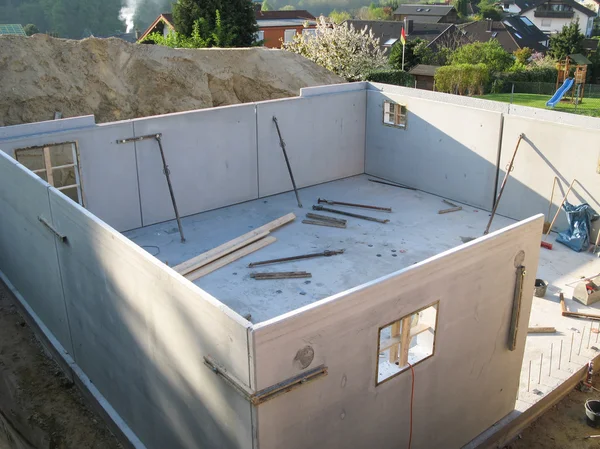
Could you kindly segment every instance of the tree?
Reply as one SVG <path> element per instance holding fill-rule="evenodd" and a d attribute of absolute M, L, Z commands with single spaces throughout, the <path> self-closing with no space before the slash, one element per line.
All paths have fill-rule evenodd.
<path fill-rule="evenodd" d="M 269 4 L 267 0 L 263 0 L 261 7 L 261 11 L 272 11 L 273 9 L 271 5 Z"/>
<path fill-rule="evenodd" d="M 216 10 L 220 11 L 221 25 L 223 31 L 232 36 L 229 46 L 238 47 L 248 47 L 253 45 L 258 28 L 256 23 L 254 7 L 250 0 L 178 0 L 173 6 L 173 16 L 177 31 L 186 36 L 190 37 L 193 31 L 194 24 L 197 20 L 204 19 L 207 28 L 212 33 L 216 26 Z"/>
<path fill-rule="evenodd" d="M 529 59 L 532 55 L 533 54 L 531 49 L 527 47 L 523 47 L 525 48 L 518 49 L 513 52 L 513 54 L 515 57 L 517 62 L 521 64 L 526 65 L 527 64 Z"/>
<path fill-rule="evenodd" d="M 419 64 L 434 65 L 442 66 L 446 65 L 453 50 L 446 46 L 439 46 L 434 49 L 430 46 L 428 46 L 428 41 L 423 41 L 416 44 L 413 50 L 414 55 Z"/>
<path fill-rule="evenodd" d="M 574 21 L 567 25 L 563 26 L 562 31 L 551 36 L 550 39 L 550 48 L 549 53 L 555 58 L 560 60 L 563 59 L 570 54 L 579 53 L 582 51 L 582 43 L 584 36 L 580 30 L 578 21 Z"/>
<path fill-rule="evenodd" d="M 491 72 L 501 72 L 507 70 L 513 63 L 513 59 L 511 55 L 505 51 L 496 39 L 492 39 L 486 42 L 477 42 L 461 46 L 457 50 L 453 52 L 450 58 L 451 64 L 485 64 Z"/>
<path fill-rule="evenodd" d="M 403 70 L 407 71 L 421 62 L 419 56 L 415 54 L 415 50 L 418 46 L 423 53 L 422 46 L 427 44 L 427 42 L 421 39 L 414 39 L 414 40 L 406 42 L 406 47 L 404 51 L 404 69 L 402 66 L 402 60 L 403 46 L 401 41 L 399 40 L 392 46 L 389 58 L 389 62 L 392 67 L 398 70 Z"/>
<path fill-rule="evenodd" d="M 466 17 L 468 14 L 468 0 L 454 0 L 453 3 L 454 8 L 456 9 L 460 17 Z"/>
<path fill-rule="evenodd" d="M 283 43 L 283 49 L 302 55 L 308 59 L 345 78 L 350 81 L 363 80 L 370 71 L 386 66 L 386 58 L 379 46 L 379 39 L 374 37 L 372 30 L 367 32 L 367 27 L 359 31 L 345 23 L 341 25 L 329 24 L 322 16 L 318 18 L 316 32 L 312 35 L 306 36 L 296 35 L 292 42 Z"/>
<path fill-rule="evenodd" d="M 39 31 L 38 27 L 34 24 L 31 24 L 31 23 L 24 26 L 24 30 L 27 36 L 31 36 L 31 35 L 39 33 Z"/>
<path fill-rule="evenodd" d="M 296 10 L 296 8 L 292 5 L 285 5 L 278 10 L 283 11 L 287 11 Z"/>
<path fill-rule="evenodd" d="M 329 15 L 330 20 L 334 23 L 336 24 L 340 24 L 346 20 L 348 20 L 352 19 L 352 17 L 350 13 L 346 11 L 338 11 L 334 9 Z"/>
<path fill-rule="evenodd" d="M 488 5 L 490 6 L 482 6 L 479 11 L 479 13 L 483 19 L 490 19 L 495 21 L 499 21 L 502 20 L 502 11 L 496 7 L 494 6 Z"/>

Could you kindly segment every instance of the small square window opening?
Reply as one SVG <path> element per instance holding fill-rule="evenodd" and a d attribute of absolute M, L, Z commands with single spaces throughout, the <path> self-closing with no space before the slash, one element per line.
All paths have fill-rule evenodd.
<path fill-rule="evenodd" d="M 403 128 L 406 128 L 407 116 L 407 106 L 388 101 L 384 101 L 384 112 L 383 123 L 387 125 Z"/>
<path fill-rule="evenodd" d="M 435 335 L 439 302 L 406 316 L 379 329 L 378 342 L 377 385 L 399 374 L 409 368 L 409 364 L 414 365 L 434 355 Z"/>

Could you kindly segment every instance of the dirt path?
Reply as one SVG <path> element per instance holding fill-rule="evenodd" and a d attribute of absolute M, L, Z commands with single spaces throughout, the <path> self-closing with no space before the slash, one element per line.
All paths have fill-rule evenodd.
<path fill-rule="evenodd" d="M 543 416 L 522 432 L 521 439 L 508 446 L 509 449 L 583 449 L 600 448 L 600 438 L 592 439 L 583 439 L 583 437 L 591 435 L 600 435 L 600 428 L 595 429 L 587 425 L 584 409 L 584 404 L 587 399 L 600 399 L 600 393 L 594 391 L 590 393 L 584 393 L 575 389 L 566 398 L 546 412 Z M 600 386 L 600 372 L 594 376 L 594 386 Z"/>
<path fill-rule="evenodd" d="M 55 363 L 46 357 L 40 345 L 27 325 L 14 306 L 13 299 L 5 285 L 0 280 L 0 449 L 112 449 L 121 448 L 115 437 L 110 433 L 103 421 L 88 408 L 79 392 L 63 374 Z"/>

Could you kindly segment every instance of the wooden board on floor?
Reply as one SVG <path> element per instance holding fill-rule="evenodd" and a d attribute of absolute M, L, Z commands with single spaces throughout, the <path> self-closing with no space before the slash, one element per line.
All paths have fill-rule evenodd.
<path fill-rule="evenodd" d="M 276 238 L 272 236 L 268 236 L 231 253 L 186 275 L 186 278 L 193 281 L 210 273 L 228 264 L 262 248 L 276 241 Z"/>
<path fill-rule="evenodd" d="M 172 268 L 184 276 L 193 271 L 214 261 L 266 236 L 269 232 L 282 226 L 294 220 L 296 217 L 294 213 L 290 213 L 234 239 L 223 244 L 215 248 L 179 264 Z"/>

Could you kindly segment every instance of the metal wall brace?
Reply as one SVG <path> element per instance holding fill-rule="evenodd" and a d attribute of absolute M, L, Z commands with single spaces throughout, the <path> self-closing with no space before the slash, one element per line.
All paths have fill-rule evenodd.
<path fill-rule="evenodd" d="M 162 135 L 160 132 L 156 134 L 147 135 L 136 137 L 123 139 L 119 139 L 115 142 L 118 144 L 122 144 L 150 139 L 154 139 L 157 141 L 159 148 L 163 166 L 163 172 L 166 178 L 172 203 L 181 239 L 181 242 L 185 242 L 180 216 L 178 210 L 170 177 L 170 171 L 166 162 L 161 139 Z"/>
<path fill-rule="evenodd" d="M 293 175 L 291 167 L 286 150 L 286 146 L 281 134 L 277 119 L 274 115 L 272 119 L 275 124 L 278 135 L 285 160 L 289 173 L 295 194 L 297 201 L 298 207 L 302 208 L 303 207 L 301 202 L 299 196 L 295 181 Z"/>
<path fill-rule="evenodd" d="M 239 379 L 227 371 L 228 370 L 210 356 L 204 356 L 204 364 L 211 369 L 215 374 L 219 376 L 232 387 L 248 401 L 254 405 L 259 405 L 280 395 L 288 392 L 300 386 L 324 376 L 328 373 L 327 367 L 321 365 L 315 368 L 303 372 L 293 377 L 289 378 L 270 387 L 257 391 L 255 391 L 248 387 Z"/>
<path fill-rule="evenodd" d="M 518 331 L 518 325 L 520 314 L 523 290 L 523 284 L 526 273 L 525 266 L 518 266 L 516 273 L 516 280 L 513 303 L 512 314 L 509 334 L 508 349 L 513 352 L 516 348 L 516 343 Z"/>
<path fill-rule="evenodd" d="M 59 238 L 62 242 L 66 242 L 67 241 L 67 237 L 54 228 L 46 219 L 41 216 L 38 216 L 38 220 L 44 225 Z"/>

